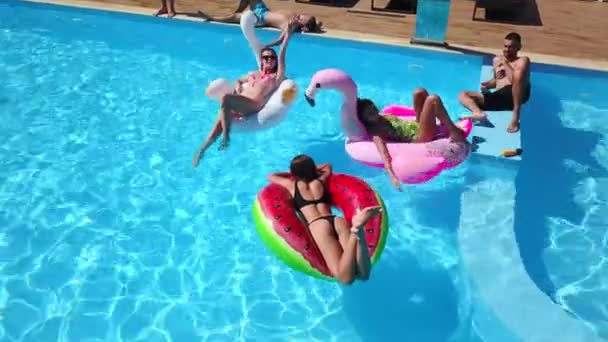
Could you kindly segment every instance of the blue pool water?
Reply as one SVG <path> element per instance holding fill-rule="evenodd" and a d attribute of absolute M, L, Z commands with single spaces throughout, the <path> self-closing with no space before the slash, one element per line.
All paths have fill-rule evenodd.
<path fill-rule="evenodd" d="M 488 167 L 477 157 L 425 184 L 395 192 L 381 170 L 361 167 L 345 155 L 338 113 L 339 95 L 322 91 L 313 110 L 300 98 L 286 121 L 274 129 L 253 135 L 235 135 L 227 153 L 211 149 L 197 169 L 191 169 L 191 156 L 212 125 L 218 106 L 204 97 L 204 87 L 216 77 L 236 78 L 255 66 L 238 28 L 10 1 L 0 4 L 0 141 L 0 341 L 430 341 L 479 341 L 483 327 L 471 323 L 476 304 L 467 280 L 472 269 L 462 262 L 458 240 L 462 210 L 476 203 L 461 200 L 480 182 L 505 182 L 515 188 L 514 227 L 524 265 L 537 288 L 603 336 L 608 338 L 606 247 L 608 236 L 606 220 L 608 151 L 608 103 L 602 92 L 608 74 L 535 65 L 533 100 L 525 107 L 522 138 L 526 156 L 517 170 Z M 285 169 L 291 156 L 304 152 L 321 161 L 332 161 L 335 170 L 363 177 L 382 194 L 390 214 L 391 230 L 384 255 L 370 281 L 347 288 L 294 273 L 272 257 L 257 238 L 250 220 L 251 203 L 269 172 Z M 288 73 L 303 89 L 315 71 L 331 66 L 347 70 L 358 83 L 361 96 L 373 98 L 380 104 L 411 103 L 410 94 L 420 84 L 441 95 L 454 117 L 462 111 L 455 98 L 460 90 L 477 87 L 482 58 L 302 36 L 296 36 L 288 53 Z M 276 33 L 260 32 L 265 41 Z M 508 195 L 495 192 L 497 202 Z"/>

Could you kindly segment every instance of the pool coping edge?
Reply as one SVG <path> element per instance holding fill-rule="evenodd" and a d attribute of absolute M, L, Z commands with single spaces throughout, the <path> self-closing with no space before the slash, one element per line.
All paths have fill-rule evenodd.
<path fill-rule="evenodd" d="M 309 34 L 321 38 L 330 38 L 334 39 L 386 45 L 419 49 L 461 55 L 470 55 L 485 56 L 494 55 L 500 52 L 498 48 L 468 46 L 460 44 L 454 44 L 448 43 L 446 48 L 415 44 L 410 43 L 410 37 L 405 37 L 401 38 L 339 30 L 330 29 L 322 34 Z M 18 0 L 23 2 L 42 3 L 90 9 L 94 9 L 134 14 L 139 15 L 152 16 L 154 10 L 148 7 L 99 2 L 94 0 Z M 529 57 L 534 64 L 545 64 L 597 71 L 608 71 L 608 61 L 564 57 L 552 55 L 528 52 L 521 54 Z M 214 22 L 206 22 L 203 19 L 180 14 L 171 19 L 199 22 L 204 22 L 209 24 L 234 26 L 229 24 Z M 265 30 L 277 30 L 270 28 L 261 28 Z"/>

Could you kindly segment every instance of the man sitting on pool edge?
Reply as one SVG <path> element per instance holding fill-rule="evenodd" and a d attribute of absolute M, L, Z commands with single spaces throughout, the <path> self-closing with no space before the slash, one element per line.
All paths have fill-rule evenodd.
<path fill-rule="evenodd" d="M 522 57 L 518 56 L 518 52 L 521 48 L 521 37 L 518 33 L 512 32 L 504 36 L 503 55 L 494 57 L 493 62 L 494 77 L 490 80 L 481 83 L 481 92 L 467 91 L 462 92 L 459 96 L 460 103 L 472 112 L 471 118 L 482 123 L 488 123 L 487 115 L 482 111 L 498 111 L 511 110 L 513 113 L 511 121 L 507 128 L 507 132 L 512 133 L 518 132 L 520 128 L 520 114 L 521 106 L 529 100 L 531 89 L 529 78 L 530 61 L 528 57 Z M 494 88 L 497 90 L 490 92 L 489 90 Z"/>

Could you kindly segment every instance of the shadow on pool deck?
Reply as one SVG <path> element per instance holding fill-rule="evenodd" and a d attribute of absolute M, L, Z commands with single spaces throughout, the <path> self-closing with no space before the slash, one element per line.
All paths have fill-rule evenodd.
<path fill-rule="evenodd" d="M 565 161 L 572 160 L 588 167 L 592 170 L 602 170 L 600 166 L 591 154 L 601 138 L 599 134 L 564 127 L 560 121 L 559 114 L 562 110 L 561 102 L 556 95 L 542 85 L 536 84 L 533 88 L 530 102 L 524 106 L 521 137 L 522 147 L 525 152 L 515 182 L 516 188 L 514 229 L 522 260 L 529 275 L 539 288 L 554 300 L 555 288 L 550 278 L 543 259 L 543 252 L 549 244 L 549 217 L 560 217 L 576 224 L 582 220 L 584 212 L 574 201 L 573 190 L 586 175 L 581 175 L 566 166 Z"/>

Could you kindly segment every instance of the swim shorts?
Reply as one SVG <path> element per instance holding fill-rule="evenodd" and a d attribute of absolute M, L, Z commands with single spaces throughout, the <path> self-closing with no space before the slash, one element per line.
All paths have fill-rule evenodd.
<path fill-rule="evenodd" d="M 511 85 L 507 85 L 493 92 L 484 93 L 483 96 L 484 100 L 481 109 L 487 111 L 496 111 L 513 110 L 513 98 L 512 87 Z M 531 92 L 531 87 L 529 83 L 524 91 L 524 95 L 522 100 L 522 104 L 527 102 L 529 100 Z"/>
<path fill-rule="evenodd" d="M 261 1 L 258 1 L 254 7 L 253 12 L 257 19 L 259 23 L 265 23 L 265 16 L 269 11 L 268 7 Z"/>

